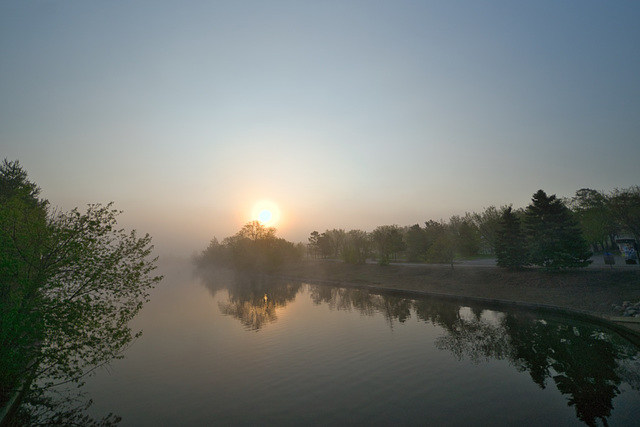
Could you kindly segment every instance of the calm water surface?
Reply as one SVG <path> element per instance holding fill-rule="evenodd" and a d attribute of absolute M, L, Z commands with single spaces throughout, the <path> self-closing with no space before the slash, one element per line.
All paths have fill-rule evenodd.
<path fill-rule="evenodd" d="M 177 263 L 163 269 L 166 277 L 133 326 L 144 330 L 144 335 L 127 351 L 126 357 L 89 379 L 85 388 L 96 402 L 90 412 L 98 417 L 112 411 L 123 417 L 122 426 L 247 425 L 603 425 L 635 425 L 640 416 L 640 355 L 637 348 L 611 331 L 578 320 L 529 311 L 503 311 L 438 299 L 412 300 L 355 290 L 293 282 L 276 282 L 218 274 L 203 278 L 193 276 L 190 265 Z"/>

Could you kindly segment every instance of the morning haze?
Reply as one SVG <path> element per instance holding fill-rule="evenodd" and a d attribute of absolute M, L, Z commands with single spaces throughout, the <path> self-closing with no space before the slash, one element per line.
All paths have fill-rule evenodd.
<path fill-rule="evenodd" d="M 282 211 L 277 234 L 291 241 L 305 241 L 311 231 L 335 228 L 371 230 L 382 224 L 410 225 L 508 204 L 523 208 L 538 188 L 565 198 L 586 187 L 606 192 L 635 185 L 640 147 L 637 143 L 640 109 L 638 5 L 626 2 L 614 4 L 559 2 L 532 4 L 417 2 L 230 2 L 171 4 L 143 1 L 130 4 L 45 2 L 4 2 L 0 8 L 0 52 L 4 61 L 0 74 L 0 142 L 3 158 L 18 159 L 52 204 L 68 209 L 89 203 L 114 201 L 126 226 L 153 234 L 158 252 L 185 254 L 205 246 L 213 235 L 222 238 L 238 231 L 250 218 L 254 203 L 271 199 Z"/>
<path fill-rule="evenodd" d="M 0 2 L 0 422 L 10 425 L 215 425 L 425 425 L 555 425 L 630 425 L 640 417 L 640 270 L 636 263 L 640 228 L 640 48 L 640 2 L 550 1 L 525 2 L 332 0 L 160 1 L 5 1 Z"/>

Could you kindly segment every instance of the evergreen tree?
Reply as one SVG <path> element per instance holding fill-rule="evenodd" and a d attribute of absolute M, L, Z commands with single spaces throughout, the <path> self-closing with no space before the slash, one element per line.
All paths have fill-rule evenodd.
<path fill-rule="evenodd" d="M 520 219 L 513 211 L 511 206 L 505 208 L 500 218 L 499 227 L 496 233 L 495 247 L 497 259 L 497 266 L 514 269 L 521 268 L 527 264 L 527 254 L 525 244 L 525 237 L 521 225 Z"/>
<path fill-rule="evenodd" d="M 551 269 L 574 268 L 585 267 L 590 264 L 589 258 L 592 254 L 588 249 L 588 245 L 583 236 L 577 221 L 570 210 L 554 195 L 548 196 L 542 189 L 533 195 L 532 202 L 525 210 L 525 234 L 527 239 L 529 256 L 529 263 Z"/>

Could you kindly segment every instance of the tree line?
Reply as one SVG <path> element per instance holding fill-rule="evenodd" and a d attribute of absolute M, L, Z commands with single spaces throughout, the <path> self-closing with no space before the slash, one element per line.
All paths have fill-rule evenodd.
<path fill-rule="evenodd" d="M 369 258 L 375 258 L 383 265 L 398 259 L 415 262 L 450 263 L 457 257 L 467 258 L 482 254 L 495 255 L 500 267 L 517 268 L 534 265 L 550 269 L 574 268 L 587 266 L 593 251 L 606 251 L 614 248 L 616 239 L 622 235 L 640 239 L 640 187 L 634 186 L 626 189 L 617 189 L 609 193 L 588 189 L 581 189 L 571 198 L 561 199 L 540 190 L 534 194 L 530 204 L 524 208 L 515 209 L 511 206 L 488 207 L 483 212 L 452 216 L 448 222 L 429 220 L 422 225 L 416 224 L 411 226 L 385 225 L 376 227 L 373 231 L 333 229 L 320 233 L 314 230 L 308 239 L 308 252 L 312 257 L 341 259 L 350 263 L 363 263 Z"/>
<path fill-rule="evenodd" d="M 92 204 L 83 213 L 76 208 L 67 213 L 52 208 L 48 201 L 40 197 L 40 188 L 30 180 L 18 161 L 5 161 L 0 165 L 0 408 L 15 396 L 22 396 L 23 405 L 12 415 L 12 420 L 1 420 L 8 425 L 88 425 L 99 424 L 83 413 L 84 407 L 66 407 L 73 399 L 60 401 L 50 390 L 65 384 L 81 386 L 83 377 L 99 366 L 121 356 L 122 351 L 139 335 L 129 328 L 128 323 L 139 311 L 148 299 L 148 292 L 162 277 L 152 275 L 156 259 L 150 258 L 153 247 L 150 235 L 138 236 L 135 231 L 127 232 L 117 228 L 117 216 L 121 213 L 109 205 Z M 118 421 L 118 417 L 108 416 L 99 423 L 104 426 Z"/>

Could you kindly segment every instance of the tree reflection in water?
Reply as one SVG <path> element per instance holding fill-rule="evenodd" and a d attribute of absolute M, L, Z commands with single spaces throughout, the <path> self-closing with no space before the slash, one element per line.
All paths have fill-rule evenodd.
<path fill-rule="evenodd" d="M 527 372 L 539 387 L 546 388 L 551 381 L 561 393 L 567 396 L 567 404 L 575 408 L 577 418 L 589 426 L 606 425 L 613 408 L 613 400 L 620 392 L 620 385 L 625 381 L 633 390 L 640 390 L 640 354 L 637 347 L 617 334 L 604 328 L 580 320 L 548 313 L 519 310 L 492 311 L 479 306 L 462 305 L 460 301 L 427 297 L 414 300 L 392 295 L 371 293 L 367 290 L 308 284 L 310 297 L 315 305 L 327 304 L 331 310 L 357 311 L 364 315 L 382 314 L 392 328 L 395 322 L 403 323 L 413 315 L 422 321 L 441 327 L 443 334 L 434 342 L 438 349 L 450 351 L 459 360 L 466 358 L 477 364 L 492 360 L 506 360 L 520 372 Z M 302 287 L 301 283 L 276 281 L 263 277 L 234 275 L 226 280 L 230 300 L 219 305 L 223 313 L 238 318 L 247 329 L 257 330 L 277 319 L 276 309 L 293 301 Z M 215 285 L 207 284 L 214 294 L 222 281 L 218 279 Z"/>
<path fill-rule="evenodd" d="M 214 296 L 221 288 L 227 288 L 229 295 L 228 301 L 217 303 L 223 314 L 231 316 L 237 319 L 248 329 L 258 331 L 268 324 L 277 321 L 277 309 L 286 307 L 287 304 L 293 301 L 301 288 L 301 283 L 282 282 L 265 275 L 247 274 L 232 271 L 218 270 L 212 276 L 208 276 L 205 283 Z"/>

